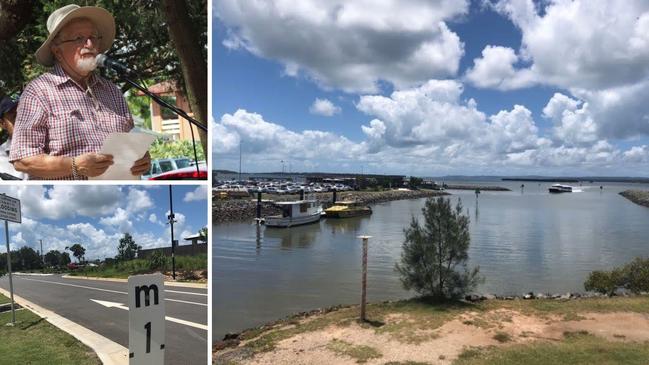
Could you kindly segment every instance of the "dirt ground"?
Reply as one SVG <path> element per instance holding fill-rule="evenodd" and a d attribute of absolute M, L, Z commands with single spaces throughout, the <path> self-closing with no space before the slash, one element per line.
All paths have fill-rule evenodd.
<path fill-rule="evenodd" d="M 640 342 L 649 341 L 649 315 L 630 312 L 604 313 L 581 313 L 573 320 L 566 320 L 562 317 L 542 317 L 525 315 L 519 312 L 507 309 L 499 309 L 484 313 L 470 312 L 462 314 L 438 328 L 428 331 L 418 330 L 417 337 L 424 341 L 400 341 L 391 333 L 382 333 L 372 328 L 354 323 L 344 326 L 333 325 L 317 331 L 302 333 L 278 342 L 274 351 L 260 353 L 249 359 L 237 359 L 235 363 L 260 365 L 281 364 L 299 365 L 314 364 L 356 364 L 360 362 L 368 364 L 385 364 L 391 362 L 419 362 L 433 364 L 450 364 L 464 350 L 470 347 L 503 346 L 540 341 L 557 341 L 562 339 L 565 332 L 577 332 L 584 331 L 611 341 L 631 341 Z M 368 346 L 379 352 L 378 357 L 361 360 L 357 357 L 331 350 L 331 342 L 342 341 L 352 347 Z M 403 314 L 386 316 L 386 324 L 414 320 Z M 232 350 L 224 350 L 218 357 Z"/>

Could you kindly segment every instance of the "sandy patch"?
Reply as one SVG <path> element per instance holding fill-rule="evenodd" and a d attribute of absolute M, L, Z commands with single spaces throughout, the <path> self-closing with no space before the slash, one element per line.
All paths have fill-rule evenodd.
<path fill-rule="evenodd" d="M 391 361 L 398 362 L 414 361 L 435 364 L 450 364 L 464 350 L 469 347 L 506 346 L 515 343 L 527 343 L 540 340 L 561 340 L 565 332 L 573 332 L 586 331 L 591 334 L 613 341 L 649 341 L 649 315 L 636 313 L 585 313 L 580 315 L 586 319 L 575 321 L 564 321 L 559 317 L 541 317 L 524 315 L 514 310 L 500 309 L 485 313 L 471 312 L 465 313 L 433 330 L 419 330 L 426 340 L 416 343 L 403 343 L 392 333 L 378 331 L 374 328 L 360 325 L 355 322 L 347 326 L 330 326 L 322 330 L 299 334 L 278 343 L 274 351 L 258 354 L 242 363 L 256 365 L 285 364 L 289 365 L 336 364 L 356 364 L 357 360 L 349 356 L 336 354 L 326 346 L 335 340 L 343 341 L 355 346 L 369 346 L 383 355 L 377 359 L 368 360 L 366 364 L 384 364 Z M 413 318 L 406 314 L 391 314 L 385 317 L 387 323 L 413 322 Z M 493 338 L 498 333 L 509 335 L 509 340 L 502 343 Z"/>

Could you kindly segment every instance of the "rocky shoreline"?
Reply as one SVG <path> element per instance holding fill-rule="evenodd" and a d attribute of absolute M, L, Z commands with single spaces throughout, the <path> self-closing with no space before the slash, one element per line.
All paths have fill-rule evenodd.
<path fill-rule="evenodd" d="M 649 207 L 649 191 L 637 190 L 628 190 L 618 193 L 624 197 L 636 204 L 646 207 Z"/>
<path fill-rule="evenodd" d="M 348 199 L 357 200 L 364 204 L 368 205 L 397 200 L 412 199 L 435 196 L 448 195 L 446 192 L 434 190 L 391 190 L 389 191 L 370 192 L 360 191 L 341 192 L 337 194 L 337 200 L 344 200 Z M 256 199 L 251 198 L 221 200 L 213 199 L 212 207 L 213 213 L 213 223 L 219 223 L 243 221 L 252 221 L 256 216 Z M 280 210 L 272 202 L 298 200 L 300 195 L 270 195 L 264 194 L 262 197 L 262 209 L 261 213 L 262 217 L 280 213 Z M 333 193 L 318 193 L 314 196 L 326 207 L 331 205 L 333 197 Z"/>

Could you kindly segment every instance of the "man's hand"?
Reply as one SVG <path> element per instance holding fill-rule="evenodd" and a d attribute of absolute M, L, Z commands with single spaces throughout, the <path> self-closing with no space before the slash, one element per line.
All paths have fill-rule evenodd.
<path fill-rule="evenodd" d="M 131 172 L 134 176 L 138 176 L 143 174 L 149 171 L 151 166 L 151 158 L 149 152 L 147 151 L 143 157 L 137 160 L 131 168 Z"/>
<path fill-rule="evenodd" d="M 100 175 L 104 173 L 113 163 L 113 156 L 111 155 L 94 153 L 86 153 L 75 158 L 75 162 L 77 167 L 78 174 L 89 177 L 95 177 Z"/>

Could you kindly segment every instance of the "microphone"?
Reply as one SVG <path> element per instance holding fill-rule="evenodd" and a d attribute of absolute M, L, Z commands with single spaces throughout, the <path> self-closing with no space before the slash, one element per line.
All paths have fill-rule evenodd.
<path fill-rule="evenodd" d="M 98 54 L 96 57 L 96 62 L 97 66 L 105 68 L 110 69 L 119 73 L 124 74 L 129 74 L 136 75 L 135 71 L 127 66 L 117 61 L 110 58 L 104 54 Z"/>

